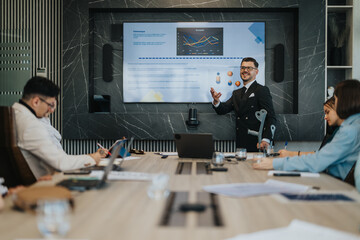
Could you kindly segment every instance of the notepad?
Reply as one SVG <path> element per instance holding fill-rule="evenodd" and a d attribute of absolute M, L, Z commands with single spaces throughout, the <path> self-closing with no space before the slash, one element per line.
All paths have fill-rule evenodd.
<path fill-rule="evenodd" d="M 109 175 L 108 176 L 108 180 L 124 180 L 143 181 L 151 181 L 155 174 L 145 173 L 141 172 L 137 172 L 121 171 L 122 172 L 115 171 L 111 171 Z M 101 178 L 104 173 L 104 171 L 92 171 L 90 175 L 92 177 Z"/>
<path fill-rule="evenodd" d="M 203 190 L 211 193 L 223 195 L 233 197 L 246 197 L 263 195 L 281 193 L 303 193 L 311 189 L 308 186 L 299 184 L 284 182 L 270 179 L 263 183 L 246 183 L 224 184 L 205 186 L 203 186 Z"/>

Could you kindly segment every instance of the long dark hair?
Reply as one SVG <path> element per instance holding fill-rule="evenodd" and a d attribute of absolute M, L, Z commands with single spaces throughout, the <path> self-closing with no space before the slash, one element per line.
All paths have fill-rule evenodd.
<path fill-rule="evenodd" d="M 359 80 L 353 79 L 349 79 L 351 80 L 344 80 L 337 84 L 334 94 L 337 98 L 336 112 L 341 119 L 345 119 L 352 115 L 359 113 L 360 113 L 360 84 Z"/>

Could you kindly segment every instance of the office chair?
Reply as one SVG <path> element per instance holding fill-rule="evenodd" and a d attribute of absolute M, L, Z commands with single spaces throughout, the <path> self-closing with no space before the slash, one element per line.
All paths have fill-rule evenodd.
<path fill-rule="evenodd" d="M 355 181 L 354 174 L 356 163 L 356 161 L 352 167 L 344 180 L 346 182 L 353 186 L 355 186 Z"/>
<path fill-rule="evenodd" d="M 0 162 L 0 177 L 4 177 L 5 181 L 4 185 L 8 187 L 14 187 L 20 185 L 30 185 L 37 181 L 28 165 L 16 143 L 15 120 L 15 116 L 12 108 L 10 107 L 0 106 L 0 151 L 1 155 Z"/>

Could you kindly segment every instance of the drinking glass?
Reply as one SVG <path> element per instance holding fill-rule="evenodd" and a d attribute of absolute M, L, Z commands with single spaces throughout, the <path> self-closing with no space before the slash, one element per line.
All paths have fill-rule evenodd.
<path fill-rule="evenodd" d="M 216 167 L 223 166 L 224 164 L 224 160 L 225 158 L 223 153 L 219 152 L 214 152 L 213 155 L 211 163 Z"/>
<path fill-rule="evenodd" d="M 37 203 L 37 222 L 38 228 L 40 232 L 45 238 L 50 239 L 54 239 L 59 238 L 65 236 L 70 229 L 70 209 L 68 200 L 62 199 L 55 199 L 53 200 L 39 200 Z"/>
<path fill-rule="evenodd" d="M 168 187 L 169 177 L 170 176 L 164 173 L 161 173 L 153 177 L 151 185 L 148 188 L 147 192 L 149 197 L 152 199 L 158 200 L 166 198 L 169 194 L 170 193 Z"/>
<path fill-rule="evenodd" d="M 235 154 L 235 158 L 240 161 L 245 161 L 247 158 L 247 150 L 244 148 L 237 148 Z"/>
<path fill-rule="evenodd" d="M 274 150 L 272 146 L 270 145 L 269 145 L 266 150 L 266 153 L 269 155 L 274 153 Z"/>
<path fill-rule="evenodd" d="M 266 154 L 262 152 L 258 152 L 260 153 L 255 153 L 253 157 L 253 159 L 256 163 L 260 163 L 265 156 L 266 158 Z"/>

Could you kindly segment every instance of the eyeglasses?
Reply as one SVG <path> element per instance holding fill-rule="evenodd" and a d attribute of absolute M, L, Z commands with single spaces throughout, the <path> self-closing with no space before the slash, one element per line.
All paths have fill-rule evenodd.
<path fill-rule="evenodd" d="M 47 102 L 47 101 L 40 97 L 39 98 L 40 100 L 48 105 L 48 107 L 51 107 L 49 108 L 54 109 L 55 108 L 55 104 L 53 103 L 51 104 Z"/>
<path fill-rule="evenodd" d="M 247 71 L 251 70 L 249 71 L 254 70 L 258 68 L 247 66 L 241 66 L 240 69 L 243 70 L 249 70 Z"/>

